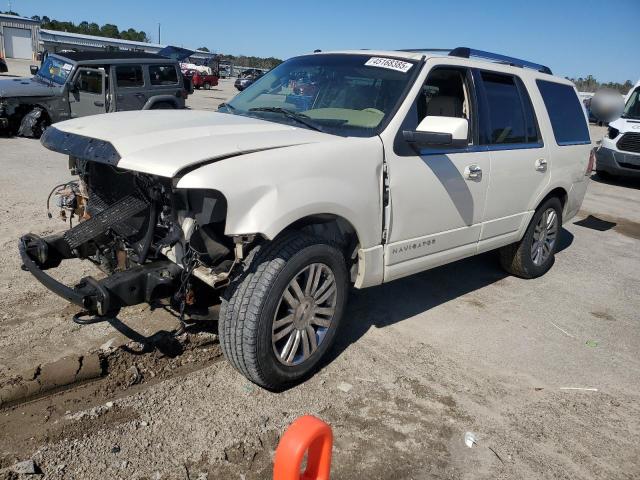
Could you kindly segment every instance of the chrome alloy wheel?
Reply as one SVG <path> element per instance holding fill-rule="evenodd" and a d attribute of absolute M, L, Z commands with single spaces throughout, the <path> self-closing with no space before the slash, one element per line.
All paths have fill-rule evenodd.
<path fill-rule="evenodd" d="M 333 272 L 327 265 L 320 263 L 315 263 L 305 267 L 295 275 L 284 290 L 275 313 L 272 326 L 272 344 L 275 355 L 282 364 L 291 366 L 300 364 L 305 361 L 314 353 L 325 338 L 327 332 L 331 325 L 335 313 L 337 298 L 336 282 Z"/>
<path fill-rule="evenodd" d="M 531 248 L 531 259 L 536 266 L 542 266 L 547 260 L 552 252 L 557 238 L 558 228 L 558 216 L 554 208 L 550 208 L 545 211 L 536 225 L 533 234 L 533 240 Z"/>

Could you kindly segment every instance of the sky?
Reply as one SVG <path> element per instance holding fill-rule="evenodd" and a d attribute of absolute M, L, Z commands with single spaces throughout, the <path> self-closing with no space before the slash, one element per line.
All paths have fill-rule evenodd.
<path fill-rule="evenodd" d="M 133 28 L 145 31 L 154 42 L 158 40 L 158 23 L 161 23 L 161 43 L 193 48 L 206 47 L 219 53 L 286 58 L 315 50 L 356 49 L 449 48 L 464 46 L 508 55 L 547 65 L 559 76 L 584 77 L 590 74 L 602 82 L 632 80 L 634 84 L 640 77 L 640 57 L 638 50 L 640 27 L 640 0 L 456 0 L 318 0 L 276 1 L 244 0 L 186 1 L 164 0 L 108 0 L 101 2 L 82 0 L 11 0 L 11 9 L 24 16 L 40 15 L 61 20 L 116 24 L 121 29 Z M 8 0 L 0 0 L 0 11 L 8 9 Z"/>

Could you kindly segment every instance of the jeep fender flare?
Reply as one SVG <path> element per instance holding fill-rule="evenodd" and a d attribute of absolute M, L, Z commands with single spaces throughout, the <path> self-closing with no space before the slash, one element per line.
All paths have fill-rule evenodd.
<path fill-rule="evenodd" d="M 169 103 L 173 104 L 175 108 L 178 108 L 178 104 L 175 96 L 166 94 L 167 95 L 159 95 L 151 97 L 148 99 L 142 109 L 143 110 L 148 110 L 152 108 L 156 104 L 162 102 Z"/>

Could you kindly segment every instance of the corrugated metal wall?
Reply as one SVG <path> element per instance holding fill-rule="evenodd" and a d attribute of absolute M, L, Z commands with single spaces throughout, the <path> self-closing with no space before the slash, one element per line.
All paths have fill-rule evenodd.
<path fill-rule="evenodd" d="M 4 27 L 27 29 L 31 31 L 32 55 L 32 60 L 36 60 L 36 53 L 38 49 L 39 37 L 39 30 L 40 26 L 38 23 L 25 21 L 19 18 L 12 19 L 12 18 L 5 16 L 0 16 L 0 56 L 6 57 L 6 54 L 4 40 Z"/>

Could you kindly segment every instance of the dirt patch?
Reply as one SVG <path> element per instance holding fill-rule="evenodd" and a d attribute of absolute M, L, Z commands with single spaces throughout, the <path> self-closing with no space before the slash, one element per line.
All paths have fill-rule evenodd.
<path fill-rule="evenodd" d="M 19 388 L 42 388 L 40 382 L 49 386 L 49 390 L 37 391 L 31 399 L 25 398 L 14 400 L 15 405 L 0 409 L 0 452 L 4 452 L 0 462 L 0 468 L 10 465 L 42 444 L 80 438 L 88 432 L 104 429 L 116 429 L 120 423 L 134 420 L 138 416 L 131 407 L 120 408 L 112 403 L 117 399 L 136 393 L 167 379 L 186 375 L 218 361 L 222 357 L 216 334 L 201 332 L 176 338 L 167 333 L 158 335 L 149 347 L 133 343 L 101 355 L 94 353 L 81 357 L 71 357 L 35 369 L 31 379 L 20 378 L 4 381 L 7 391 L 15 392 L 9 388 L 15 384 Z M 98 373 L 89 379 L 84 372 Z"/>
<path fill-rule="evenodd" d="M 4 407 L 33 398 L 51 391 L 99 377 L 103 374 L 103 363 L 97 352 L 86 355 L 65 357 L 57 361 L 36 367 L 20 375 L 4 380 L 0 380 L 0 408 Z"/>

